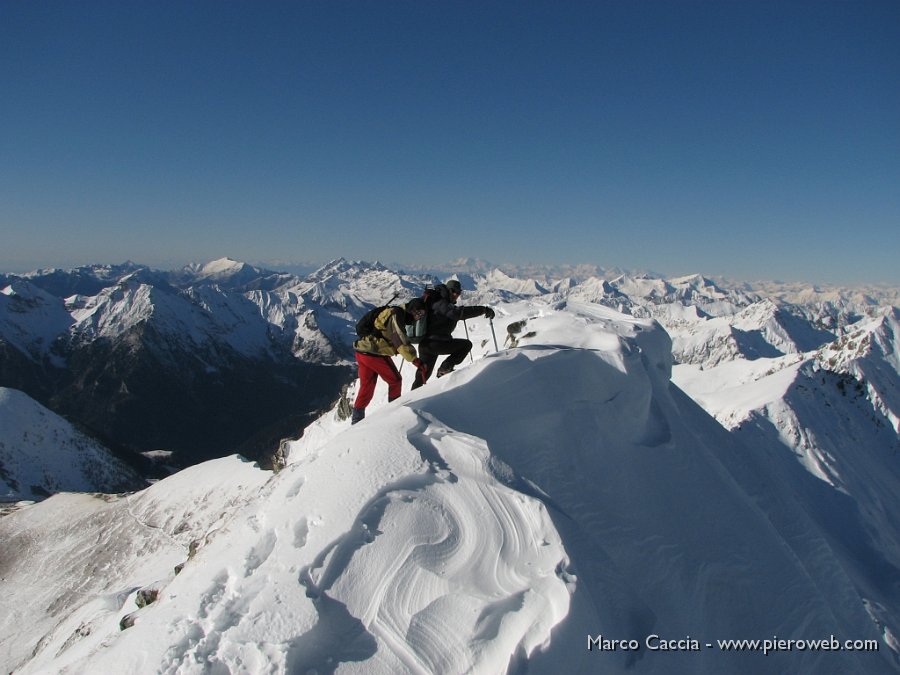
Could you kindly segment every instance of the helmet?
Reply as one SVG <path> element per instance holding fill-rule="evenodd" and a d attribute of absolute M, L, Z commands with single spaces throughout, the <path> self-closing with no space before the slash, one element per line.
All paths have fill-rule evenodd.
<path fill-rule="evenodd" d="M 456 279 L 451 279 L 446 281 L 445 285 L 450 291 L 458 293 L 462 291 L 460 282 Z"/>

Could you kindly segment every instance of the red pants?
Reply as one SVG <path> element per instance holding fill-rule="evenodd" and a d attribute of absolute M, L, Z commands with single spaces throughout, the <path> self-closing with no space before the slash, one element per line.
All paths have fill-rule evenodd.
<path fill-rule="evenodd" d="M 356 358 L 358 365 L 360 385 L 354 408 L 366 408 L 373 397 L 378 375 L 388 384 L 388 400 L 394 400 L 401 395 L 402 380 L 399 372 L 390 357 L 367 354 L 356 352 Z"/>

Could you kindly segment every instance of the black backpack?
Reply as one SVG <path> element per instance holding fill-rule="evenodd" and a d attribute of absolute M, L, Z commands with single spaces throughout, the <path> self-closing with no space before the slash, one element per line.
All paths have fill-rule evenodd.
<path fill-rule="evenodd" d="M 399 307 L 391 307 L 387 305 L 372 308 L 358 320 L 356 324 L 356 333 L 361 339 L 373 335 L 380 337 L 384 337 L 380 331 L 375 328 L 375 321 L 378 315 L 386 309 L 391 308 L 395 314 L 404 310 Z"/>
<path fill-rule="evenodd" d="M 365 313 L 356 323 L 356 332 L 359 337 L 363 338 L 374 334 L 380 337 L 384 338 L 380 331 L 376 330 L 374 325 L 377 317 L 382 311 L 390 307 L 390 303 L 394 301 L 397 297 L 399 293 L 395 293 L 388 302 L 388 304 L 376 307 Z M 402 308 L 394 307 L 395 311 Z"/>

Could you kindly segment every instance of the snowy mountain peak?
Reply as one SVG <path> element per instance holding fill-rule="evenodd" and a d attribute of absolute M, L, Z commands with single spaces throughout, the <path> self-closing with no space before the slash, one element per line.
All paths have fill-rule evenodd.
<path fill-rule="evenodd" d="M 591 302 L 614 307 L 624 312 L 632 303 L 631 299 L 614 286 L 610 281 L 597 277 L 591 277 L 577 284 L 570 280 L 554 286 L 553 291 L 563 296 L 585 302 Z"/>
<path fill-rule="evenodd" d="M 879 316 L 859 322 L 855 327 L 834 341 L 824 346 L 819 352 L 819 359 L 828 363 L 832 367 L 842 365 L 852 360 L 866 357 L 877 351 L 877 358 L 887 361 L 900 375 L 900 309 L 893 307 L 885 309 Z"/>
<path fill-rule="evenodd" d="M 622 275 L 610 281 L 611 286 L 626 295 L 633 298 L 660 302 L 674 293 L 674 287 L 663 279 L 642 275 L 636 276 Z"/>
<path fill-rule="evenodd" d="M 231 275 L 241 271 L 249 266 L 245 263 L 237 261 L 228 257 L 225 257 L 220 259 L 211 261 L 205 264 L 201 268 L 201 273 L 208 276 L 215 275 Z"/>
<path fill-rule="evenodd" d="M 506 274 L 499 269 L 495 268 L 484 277 L 483 283 L 490 289 L 508 291 L 524 297 L 537 296 L 546 294 L 548 291 L 535 281 L 531 279 L 515 279 Z"/>
<path fill-rule="evenodd" d="M 431 278 L 413 276 L 393 271 L 376 262 L 351 261 L 341 258 L 328 264 L 297 284 L 294 290 L 312 303 L 337 313 L 343 318 L 356 320 L 370 307 L 386 304 L 390 301 L 399 303 L 419 295 L 426 284 L 431 283 Z"/>
<path fill-rule="evenodd" d="M 370 272 L 384 272 L 389 270 L 385 266 L 378 262 L 371 263 L 364 261 L 351 261 L 344 258 L 338 258 L 327 263 L 311 274 L 308 279 L 312 281 L 324 281 L 331 277 L 356 278 Z"/>
<path fill-rule="evenodd" d="M 72 316 L 75 321 L 73 333 L 80 340 L 92 340 L 98 337 L 115 337 L 123 334 L 138 325 L 150 319 L 157 311 L 160 300 L 167 297 L 152 286 L 141 282 L 139 278 L 127 276 L 116 285 L 103 290 L 96 296 L 89 299 L 72 311 Z"/>
<path fill-rule="evenodd" d="M 669 280 L 670 284 L 676 287 L 690 287 L 724 295 L 726 293 L 717 284 L 708 278 L 700 274 L 692 274 L 673 278 Z"/>
<path fill-rule="evenodd" d="M 851 387 L 868 399 L 873 407 L 890 425 L 896 434 L 900 435 L 900 389 L 897 385 L 897 379 L 900 374 L 900 311 L 896 308 L 888 308 L 879 316 L 859 323 L 856 328 L 815 352 L 815 367 L 819 370 L 838 373 L 851 378 L 842 387 Z"/>
<path fill-rule="evenodd" d="M 148 267 L 129 261 L 124 263 L 112 265 L 106 264 L 98 264 L 82 266 L 67 270 L 59 269 L 38 270 L 23 276 L 31 282 L 57 297 L 68 297 L 75 294 L 84 295 L 94 295 L 107 286 L 117 283 L 121 278 L 141 270 L 149 271 Z"/>

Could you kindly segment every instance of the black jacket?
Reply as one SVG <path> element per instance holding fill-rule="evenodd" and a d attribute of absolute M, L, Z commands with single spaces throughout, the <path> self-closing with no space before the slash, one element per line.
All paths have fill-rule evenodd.
<path fill-rule="evenodd" d="M 428 308 L 426 327 L 426 339 L 450 340 L 459 320 L 464 320 L 483 315 L 487 308 L 483 306 L 458 307 L 453 300 L 449 290 L 444 284 L 440 284 L 435 287 L 438 297 Z"/>

